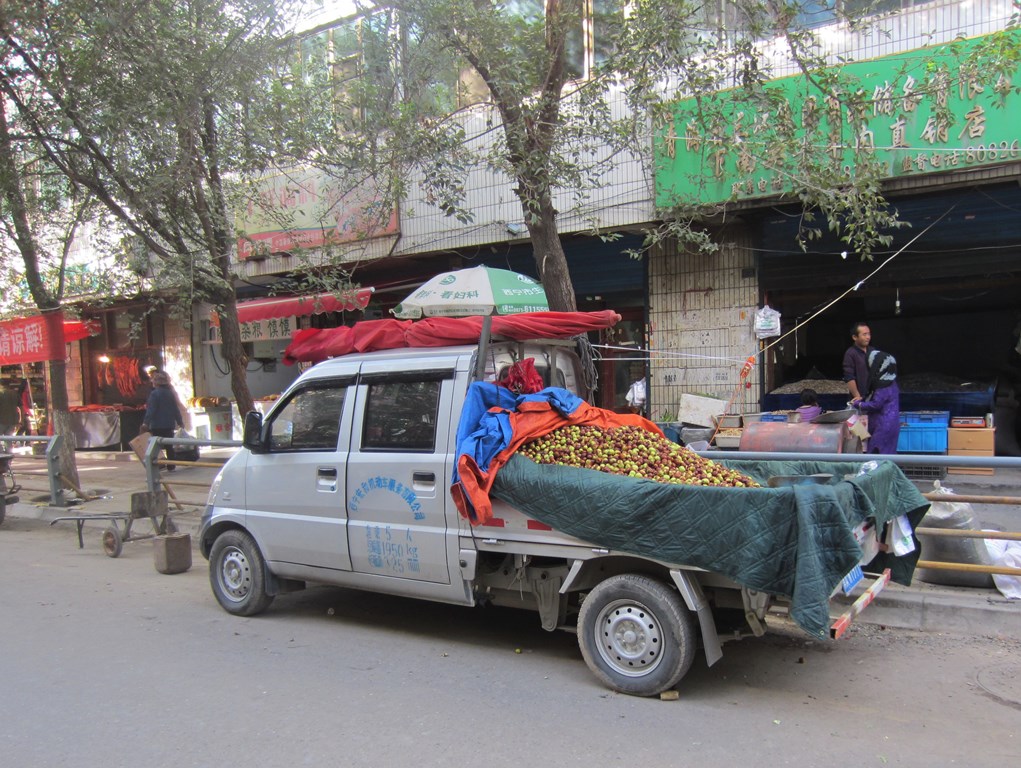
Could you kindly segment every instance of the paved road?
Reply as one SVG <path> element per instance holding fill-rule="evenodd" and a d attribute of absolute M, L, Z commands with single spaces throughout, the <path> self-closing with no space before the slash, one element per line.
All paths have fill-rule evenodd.
<path fill-rule="evenodd" d="M 149 542 L 128 543 L 121 559 L 105 558 L 93 536 L 80 551 L 73 528 L 49 528 L 41 521 L 14 517 L 0 527 L 0 760 L 5 768 L 48 766 L 191 766 L 230 765 L 453 766 L 613 765 L 974 766 L 1012 766 L 1021 754 L 1021 642 L 1015 638 L 979 638 L 859 628 L 841 643 L 816 643 L 785 626 L 760 639 L 726 645 L 724 659 L 710 670 L 698 661 L 675 702 L 631 698 L 608 692 L 587 672 L 572 635 L 543 633 L 531 614 L 507 610 L 473 610 L 324 588 L 279 598 L 266 615 L 248 620 L 227 616 L 212 599 L 201 558 L 188 573 L 170 576 L 155 572 Z"/>

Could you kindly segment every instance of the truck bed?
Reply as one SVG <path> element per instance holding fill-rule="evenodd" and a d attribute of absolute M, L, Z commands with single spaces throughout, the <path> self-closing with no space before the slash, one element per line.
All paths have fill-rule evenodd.
<path fill-rule="evenodd" d="M 895 517 L 906 515 L 914 528 L 929 504 L 896 466 L 885 462 L 871 472 L 857 477 L 861 463 L 785 462 L 726 462 L 764 484 L 772 476 L 831 474 L 833 478 L 828 484 L 749 489 L 673 485 L 564 466 L 541 466 L 516 453 L 501 469 L 492 488 L 492 496 L 513 506 L 555 530 L 601 547 L 719 573 L 746 587 L 791 599 L 791 617 L 807 632 L 820 638 L 829 636 L 828 600 L 834 589 L 863 556 L 853 529 L 869 518 L 880 528 Z M 894 580 L 909 584 L 918 552 L 898 558 L 881 554 L 872 568 L 892 567 Z"/>

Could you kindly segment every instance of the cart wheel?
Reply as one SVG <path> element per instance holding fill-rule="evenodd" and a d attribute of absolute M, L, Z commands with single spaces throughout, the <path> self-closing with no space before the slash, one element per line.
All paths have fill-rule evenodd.
<path fill-rule="evenodd" d="M 121 554 L 123 541 L 120 533 L 116 528 L 111 527 L 104 530 L 102 536 L 102 546 L 105 554 L 109 557 L 116 558 Z"/>

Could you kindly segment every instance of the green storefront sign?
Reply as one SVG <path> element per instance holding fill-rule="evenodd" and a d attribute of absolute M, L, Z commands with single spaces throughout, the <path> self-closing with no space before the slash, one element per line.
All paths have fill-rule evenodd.
<path fill-rule="evenodd" d="M 665 208 L 682 202 L 710 204 L 724 201 L 778 195 L 791 189 L 790 142 L 775 141 L 777 124 L 792 123 L 801 139 L 822 148 L 850 180 L 854 174 L 854 150 L 866 150 L 882 164 L 886 178 L 966 169 L 977 166 L 1021 160 L 1021 97 L 1015 92 L 1021 84 L 1021 75 L 1016 69 L 1009 76 L 969 63 L 969 58 L 988 38 L 978 38 L 845 65 L 840 71 L 844 83 L 853 83 L 863 105 L 853 117 L 846 104 L 797 75 L 768 83 L 775 107 L 764 114 L 743 103 L 740 89 L 717 94 L 724 104 L 708 129 L 700 119 L 694 98 L 678 101 L 673 121 L 657 132 L 655 143 L 657 205 Z"/>

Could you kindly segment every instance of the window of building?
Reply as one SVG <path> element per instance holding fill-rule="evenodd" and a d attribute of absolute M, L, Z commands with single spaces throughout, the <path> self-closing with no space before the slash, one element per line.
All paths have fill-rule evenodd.
<path fill-rule="evenodd" d="M 615 32 L 620 29 L 627 0 L 582 0 L 581 17 L 569 35 L 567 41 L 567 64 L 571 77 L 575 79 L 586 79 L 592 76 L 595 67 L 604 62 L 613 51 L 615 43 Z"/>

